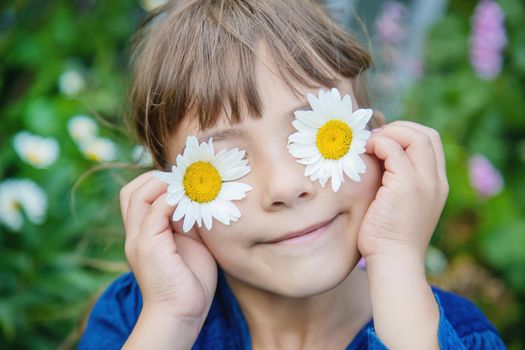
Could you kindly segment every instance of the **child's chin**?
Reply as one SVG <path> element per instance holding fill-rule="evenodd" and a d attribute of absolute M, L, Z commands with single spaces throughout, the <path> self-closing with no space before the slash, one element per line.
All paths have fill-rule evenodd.
<path fill-rule="evenodd" d="M 267 286 L 271 286 L 272 292 L 284 296 L 294 298 L 304 298 L 320 294 L 329 291 L 338 285 L 347 278 L 353 269 L 353 265 L 346 265 L 341 262 L 339 265 L 330 264 L 330 266 L 320 267 L 313 269 L 309 267 L 304 269 L 297 268 L 286 271 L 283 269 L 281 273 L 275 273 L 271 280 Z"/>

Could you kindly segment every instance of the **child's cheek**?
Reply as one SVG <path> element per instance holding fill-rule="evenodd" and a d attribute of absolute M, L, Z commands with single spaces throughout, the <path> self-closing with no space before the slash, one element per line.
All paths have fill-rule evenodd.
<path fill-rule="evenodd" d="M 338 201 L 343 201 L 342 206 L 343 208 L 352 209 L 352 207 L 360 206 L 364 206 L 368 207 L 375 197 L 375 196 L 381 185 L 381 180 L 382 174 L 379 160 L 369 155 L 362 155 L 364 161 L 367 167 L 366 171 L 361 176 L 361 182 L 356 182 L 346 177 L 344 182 L 339 192 L 335 194 Z"/>

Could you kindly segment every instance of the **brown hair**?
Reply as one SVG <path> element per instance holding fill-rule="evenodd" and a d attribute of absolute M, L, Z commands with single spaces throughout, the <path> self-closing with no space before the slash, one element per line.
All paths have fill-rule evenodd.
<path fill-rule="evenodd" d="M 198 118 L 200 129 L 213 126 L 223 110 L 231 122 L 239 122 L 244 113 L 258 119 L 262 113 L 261 101 L 256 87 L 255 74 L 256 46 L 261 41 L 266 45 L 281 77 L 293 93 L 297 94 L 294 81 L 311 88 L 319 85 L 333 86 L 339 81 L 338 76 L 353 78 L 354 91 L 359 104 L 366 107 L 369 103 L 362 72 L 371 66 L 371 57 L 351 35 L 330 19 L 319 4 L 310 0 L 180 0 L 171 2 L 145 18 L 133 41 L 133 71 L 130 89 L 130 121 L 140 141 L 150 150 L 156 167 L 164 168 L 168 165 L 166 150 L 170 137 L 185 115 L 193 114 Z"/>

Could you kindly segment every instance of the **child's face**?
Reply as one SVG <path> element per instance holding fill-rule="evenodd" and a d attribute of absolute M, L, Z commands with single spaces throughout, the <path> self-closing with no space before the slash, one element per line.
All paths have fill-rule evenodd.
<path fill-rule="evenodd" d="M 201 142 L 213 136 L 215 150 L 237 148 L 246 150 L 248 163 L 252 170 L 249 174 L 238 180 L 253 187 L 244 199 L 234 202 L 242 214 L 238 222 L 224 225 L 215 220 L 211 230 L 194 227 L 188 234 L 203 241 L 225 272 L 239 281 L 257 288 L 292 297 L 308 296 L 328 290 L 341 282 L 355 266 L 360 256 L 357 249 L 357 234 L 362 220 L 380 185 L 380 166 L 378 160 L 366 154 L 361 155 L 367 169 L 359 183 L 347 178 L 338 192 L 334 193 L 329 183 L 323 189 L 317 180 L 314 184 L 304 174 L 304 165 L 299 164 L 287 151 L 288 136 L 295 132 L 292 123 L 295 109 L 309 109 L 306 98 L 307 93 L 318 95 L 318 89 L 301 88 L 302 98 L 296 98 L 283 82 L 276 77 L 264 65 L 259 64 L 256 69 L 259 88 L 264 109 L 262 118 L 255 120 L 246 117 L 240 124 L 230 125 L 223 118 L 213 128 L 200 132 L 196 121 L 192 122 L 187 118 L 176 131 L 169 149 L 170 161 L 174 163 L 177 154 L 182 153 L 187 136 L 204 137 Z M 309 241 L 282 243 L 265 243 L 290 233 L 302 230 L 329 221 L 323 234 Z M 338 87 L 341 93 L 353 95 L 350 81 L 346 80 Z M 212 134 L 224 130 L 230 131 L 220 137 Z M 354 109 L 358 105 L 354 98 Z M 327 90 L 332 87 L 321 87 Z"/>

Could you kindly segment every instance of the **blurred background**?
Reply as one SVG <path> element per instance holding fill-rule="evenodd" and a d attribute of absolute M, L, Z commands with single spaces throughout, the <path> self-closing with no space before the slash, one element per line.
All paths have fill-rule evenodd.
<path fill-rule="evenodd" d="M 148 154 L 128 136 L 123 123 L 129 74 L 129 40 L 143 15 L 165 1 L 99 0 L 40 1 L 22 0 L 0 4 L 0 349 L 67 349 L 75 346 L 92 303 L 112 279 L 128 270 L 123 250 L 124 235 L 120 219 L 118 193 L 121 186 L 151 163 Z M 464 296 L 476 303 L 497 327 L 509 349 L 525 349 L 525 116 L 525 5 L 522 0 L 474 0 L 352 1 L 328 0 L 324 3 L 334 17 L 368 44 L 375 58 L 375 66 L 369 77 L 374 106 L 384 110 L 388 120 L 409 119 L 434 127 L 441 133 L 446 152 L 450 195 L 425 260 L 430 282 Z"/>

